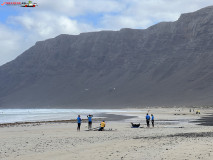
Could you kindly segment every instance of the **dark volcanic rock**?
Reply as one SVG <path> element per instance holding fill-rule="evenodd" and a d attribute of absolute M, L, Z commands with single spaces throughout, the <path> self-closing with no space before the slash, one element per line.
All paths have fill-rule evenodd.
<path fill-rule="evenodd" d="M 119 31 L 107 31 L 84 33 L 76 36 L 72 35 L 61 35 L 55 38 L 39 42 L 12 61 L 0 67 L 0 107 L 47 107 L 94 108 L 119 107 L 153 105 L 211 105 L 213 101 L 213 7 L 211 6 L 192 13 L 184 14 L 175 22 L 162 22 L 144 30 L 134 29 L 122 29 Z"/>

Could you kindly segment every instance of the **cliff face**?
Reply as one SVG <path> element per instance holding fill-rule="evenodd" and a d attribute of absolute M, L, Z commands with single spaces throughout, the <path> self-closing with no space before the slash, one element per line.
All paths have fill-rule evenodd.
<path fill-rule="evenodd" d="M 119 31 L 107 31 L 84 33 L 76 36 L 70 35 L 61 35 L 55 38 L 37 43 L 14 60 L 0 67 L 0 107 L 14 107 L 18 108 L 25 107 L 41 107 L 98 108 L 112 108 L 151 105 L 211 105 L 213 101 L 213 7 L 211 6 L 192 13 L 184 14 L 175 22 L 162 22 L 144 30 L 128 29 L 122 29 Z"/>

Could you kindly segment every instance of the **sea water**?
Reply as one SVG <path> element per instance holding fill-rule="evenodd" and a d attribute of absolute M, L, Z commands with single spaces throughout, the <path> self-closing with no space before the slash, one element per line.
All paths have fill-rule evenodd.
<path fill-rule="evenodd" d="M 81 115 L 81 118 L 86 119 L 88 114 L 96 115 L 100 115 L 104 113 L 112 113 L 130 112 L 132 111 L 118 110 L 111 109 L 113 110 L 95 109 L 0 109 L 0 124 L 6 123 L 25 122 L 31 122 L 46 121 L 63 120 L 67 120 L 76 119 L 78 115 Z"/>

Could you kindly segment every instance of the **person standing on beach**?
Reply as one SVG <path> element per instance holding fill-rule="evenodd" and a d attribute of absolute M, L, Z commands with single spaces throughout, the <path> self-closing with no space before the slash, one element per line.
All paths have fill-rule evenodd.
<path fill-rule="evenodd" d="M 78 123 L 77 130 L 78 131 L 80 131 L 80 129 L 82 118 L 81 120 L 80 115 L 78 115 L 77 120 L 77 125 Z"/>
<path fill-rule="evenodd" d="M 150 121 L 150 117 L 148 113 L 147 112 L 146 119 L 147 127 L 151 126 L 149 125 Z"/>
<path fill-rule="evenodd" d="M 152 127 L 154 127 L 154 115 L 152 113 L 151 115 Z"/>
<path fill-rule="evenodd" d="M 88 129 L 91 129 L 92 127 L 92 119 L 93 115 L 89 115 L 87 116 L 88 118 Z"/>

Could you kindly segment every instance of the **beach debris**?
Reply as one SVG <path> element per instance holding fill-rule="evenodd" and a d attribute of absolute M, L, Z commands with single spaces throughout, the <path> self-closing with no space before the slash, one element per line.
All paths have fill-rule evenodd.
<path fill-rule="evenodd" d="M 185 128 L 182 126 L 164 126 L 164 128 Z"/>
<path fill-rule="evenodd" d="M 193 132 L 189 133 L 183 133 L 173 134 L 161 136 L 143 136 L 145 137 L 139 136 L 133 137 L 133 139 L 158 139 L 172 137 L 183 137 L 187 138 L 192 137 L 196 138 L 201 137 L 213 137 L 213 132 L 201 132 L 199 133 Z M 163 145 L 165 145 L 164 142 Z"/>
<path fill-rule="evenodd" d="M 94 128 L 86 130 L 84 131 L 98 131 L 100 127 L 95 127 L 97 128 Z M 107 129 L 102 130 L 104 131 L 117 131 L 117 129 L 114 129 L 111 128 Z"/>
<path fill-rule="evenodd" d="M 168 137 L 197 137 L 195 138 L 200 137 L 213 137 L 213 132 L 201 132 L 199 133 L 193 132 L 189 133 L 180 133 L 172 135 L 168 135 Z"/>
<path fill-rule="evenodd" d="M 140 127 L 140 123 L 133 123 L 131 122 L 132 127 L 130 128 L 139 128 Z"/>

